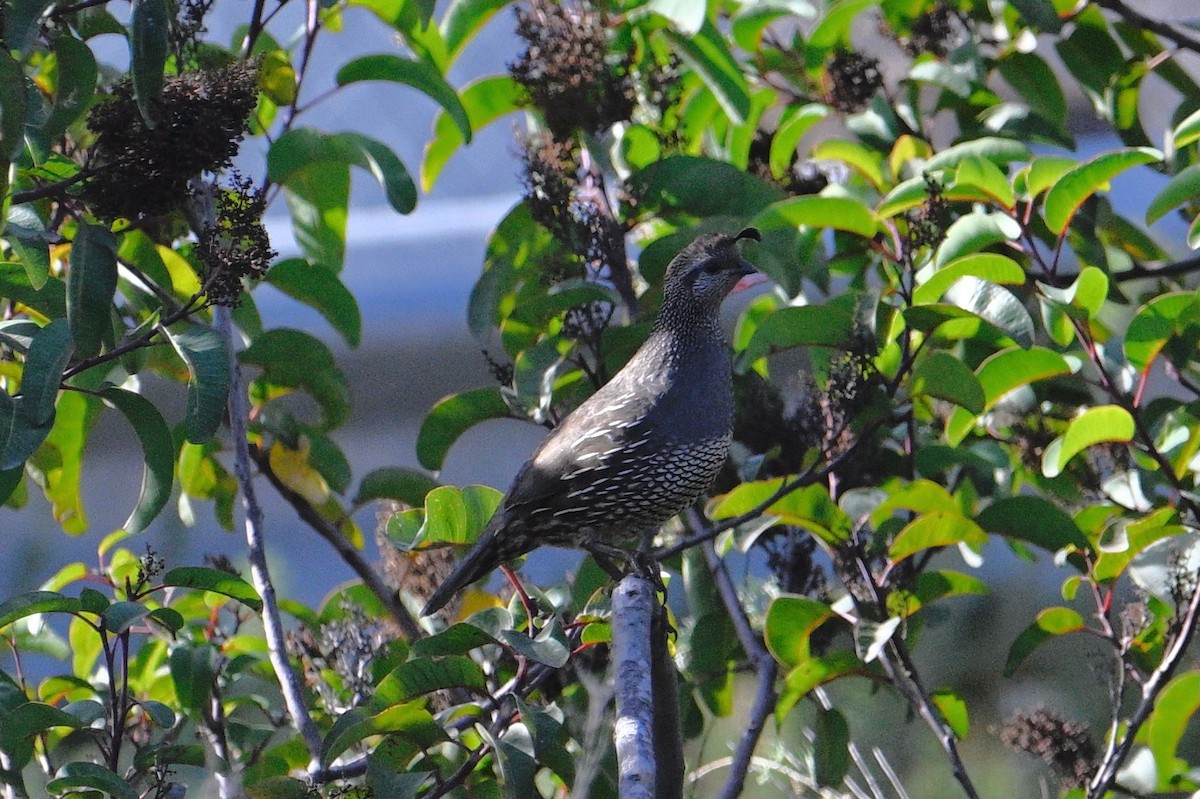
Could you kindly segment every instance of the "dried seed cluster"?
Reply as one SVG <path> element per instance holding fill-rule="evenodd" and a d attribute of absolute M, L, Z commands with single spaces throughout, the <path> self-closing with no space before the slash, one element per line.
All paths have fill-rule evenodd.
<path fill-rule="evenodd" d="M 108 219 L 123 217 L 132 219 L 165 215 L 179 208 L 188 195 L 188 181 L 202 172 L 213 172 L 229 166 L 247 129 L 246 122 L 257 101 L 257 74 L 254 66 L 240 63 L 217 69 L 188 73 L 167 80 L 158 106 L 159 123 L 153 128 L 146 127 L 128 83 L 117 87 L 110 98 L 96 105 L 89 114 L 88 126 L 97 136 L 90 165 L 97 173 L 84 185 L 83 196 L 97 216 Z"/>
<path fill-rule="evenodd" d="M 1006 721 L 1000 731 L 1000 740 L 1010 747 L 1036 755 L 1049 765 L 1061 779 L 1064 788 L 1080 787 L 1086 784 L 1096 765 L 1097 750 L 1084 725 L 1066 720 L 1046 709 L 1038 709 L 1031 712 L 1020 711 Z"/>
<path fill-rule="evenodd" d="M 217 198 L 217 224 L 200 232 L 196 253 L 206 268 L 207 298 L 215 305 L 236 306 L 243 290 L 243 279 L 261 277 L 269 267 L 276 254 L 271 248 L 268 235 L 262 222 L 266 204 L 265 192 L 261 188 L 255 187 L 250 179 L 235 174 L 232 179 L 232 186 L 221 190 Z"/>
<path fill-rule="evenodd" d="M 866 56 L 858 52 L 841 50 L 835 53 L 827 67 L 830 103 L 838 110 L 845 113 L 854 113 L 864 108 L 882 85 L 882 76 L 880 72 L 878 59 Z"/>

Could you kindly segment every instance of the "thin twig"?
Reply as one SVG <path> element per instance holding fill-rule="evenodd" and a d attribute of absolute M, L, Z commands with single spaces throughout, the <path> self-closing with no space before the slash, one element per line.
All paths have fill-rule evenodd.
<path fill-rule="evenodd" d="M 235 455 L 235 473 L 242 499 L 247 552 L 253 583 L 263 602 L 262 619 L 269 657 L 279 682 L 285 705 L 295 727 L 303 739 L 310 755 L 311 764 L 319 763 L 322 741 L 321 734 L 309 714 L 297 675 L 287 656 L 282 623 L 274 588 L 267 565 L 263 532 L 264 519 L 252 480 L 250 447 L 247 438 L 247 411 L 243 384 L 235 351 L 230 310 L 219 306 L 214 313 L 217 328 L 227 347 L 232 380 L 229 398 L 229 416 Z"/>
<path fill-rule="evenodd" d="M 1149 30 L 1172 41 L 1179 46 L 1200 53 L 1200 39 L 1192 35 L 1182 28 L 1159 19 L 1149 17 L 1134 9 L 1121 0 L 1096 0 L 1097 5 L 1115 13 L 1136 27 Z"/>
<path fill-rule="evenodd" d="M 57 195 L 67 188 L 92 176 L 94 171 L 82 168 L 80 171 L 68 178 L 52 183 L 44 184 L 33 189 L 14 193 L 12 199 L 12 205 L 27 203 Z"/>

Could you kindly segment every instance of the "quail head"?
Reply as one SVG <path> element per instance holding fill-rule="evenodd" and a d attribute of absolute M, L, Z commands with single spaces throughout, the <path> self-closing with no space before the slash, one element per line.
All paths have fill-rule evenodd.
<path fill-rule="evenodd" d="M 425 605 L 424 616 L 439 610 L 458 590 L 481 578 L 501 564 L 543 545 L 585 548 L 597 553 L 616 552 L 618 545 L 660 525 L 687 506 L 708 488 L 728 455 L 733 413 L 730 352 L 719 322 L 719 307 L 738 280 L 756 270 L 739 255 L 738 240 L 760 236 L 752 227 L 735 236 L 705 233 L 682 250 L 667 267 L 662 307 L 647 340 L 617 374 L 563 420 L 519 471 L 503 502 L 471 550 Z"/>

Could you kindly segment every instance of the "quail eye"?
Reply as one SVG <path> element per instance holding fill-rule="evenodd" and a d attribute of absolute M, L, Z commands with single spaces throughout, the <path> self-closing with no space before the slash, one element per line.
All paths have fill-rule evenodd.
<path fill-rule="evenodd" d="M 715 274 L 721 271 L 722 267 L 720 263 L 715 261 L 707 263 L 703 268 L 703 271 L 707 274 Z"/>

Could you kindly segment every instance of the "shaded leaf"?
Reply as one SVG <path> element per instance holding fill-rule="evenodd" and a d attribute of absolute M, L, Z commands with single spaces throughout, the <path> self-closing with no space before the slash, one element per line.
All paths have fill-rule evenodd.
<path fill-rule="evenodd" d="M 48 278 L 50 266 L 49 242 L 44 224 L 31 207 L 27 205 L 14 205 L 9 208 L 4 229 L 5 238 L 12 248 L 12 252 L 24 268 L 30 284 L 34 290 L 43 288 Z M 3 113 L 2 96 L 0 96 L 0 114 Z"/>
<path fill-rule="evenodd" d="M 1172 177 L 1169 181 L 1149 203 L 1145 216 L 1146 224 L 1150 225 L 1162 218 L 1166 213 L 1186 203 L 1191 202 L 1200 197 L 1200 164 L 1191 164 Z"/>
<path fill-rule="evenodd" d="M 454 655 L 445 657 L 416 657 L 399 665 L 382 678 L 375 687 L 370 706 L 376 710 L 403 703 L 437 690 L 453 687 L 468 688 L 480 694 L 485 694 L 487 689 L 485 675 L 477 663 L 465 655 Z"/>
<path fill-rule="evenodd" d="M 1001 498 L 990 504 L 976 516 L 976 523 L 989 532 L 1024 541 L 1054 552 L 1067 546 L 1087 548 L 1087 540 L 1072 518 L 1058 506 L 1047 500 L 1032 495 L 1022 495 Z"/>
<path fill-rule="evenodd" d="M 22 69 L 6 47 L 0 51 L 0 159 L 7 162 L 17 157 L 23 146 L 27 104 L 25 94 L 25 79 Z M 17 47 L 16 43 L 9 38 L 9 47 Z"/>
<path fill-rule="evenodd" d="M 166 586 L 173 586 L 213 592 L 232 598 L 245 605 L 255 612 L 261 611 L 262 601 L 253 587 L 238 576 L 206 567 L 181 567 L 170 570 L 161 577 L 161 583 Z"/>
<path fill-rule="evenodd" d="M 489 419 L 506 418 L 512 415 L 498 387 L 472 390 L 444 398 L 434 405 L 423 421 L 418 435 L 416 447 L 418 460 L 423 467 L 434 471 L 440 469 L 450 448 L 459 437 L 476 424 Z"/>
<path fill-rule="evenodd" d="M 170 430 L 161 415 L 151 402 L 138 394 L 114 387 L 109 387 L 100 392 L 103 399 L 122 413 L 133 428 L 142 446 L 144 459 L 144 467 L 140 493 L 137 504 L 123 526 L 130 535 L 139 533 L 155 519 L 168 502 L 173 483 L 174 467 L 174 448 Z"/>
<path fill-rule="evenodd" d="M 39 613 L 58 612 L 76 613 L 82 608 L 79 600 L 52 591 L 34 591 L 16 595 L 0 604 L 0 630 L 16 621 Z"/>
<path fill-rule="evenodd" d="M 189 372 L 186 413 L 184 423 L 185 438 L 192 443 L 203 443 L 215 436 L 225 415 L 231 384 L 229 353 L 223 338 L 214 328 L 198 325 L 189 325 L 180 330 L 165 329 L 165 333 L 175 350 L 188 366 Z"/>
<path fill-rule="evenodd" d="M 810 195 L 786 199 L 772 204 L 752 219 L 750 226 L 764 230 L 801 226 L 808 226 L 841 230 L 869 238 L 875 235 L 878 225 L 874 215 L 863 203 L 847 198 Z"/>
<path fill-rule="evenodd" d="M 267 381 L 279 387 L 303 389 L 318 403 L 322 412 L 322 429 L 333 429 L 345 423 L 350 411 L 350 399 L 347 381 L 327 346 L 311 335 L 295 329 L 279 328 L 266 331 L 238 355 L 242 362 L 262 366 Z"/>
<path fill-rule="evenodd" d="M 850 736 L 849 727 L 844 716 L 836 709 L 820 709 L 814 723 L 815 737 L 813 741 L 814 776 L 819 786 L 828 787 L 840 785 L 848 773 L 851 761 L 849 751 Z"/>
<path fill-rule="evenodd" d="M 344 86 L 359 81 L 382 80 L 406 84 L 421 91 L 439 104 L 458 127 L 465 143 L 470 143 L 472 135 L 471 123 L 466 110 L 455 91 L 435 66 L 425 61 L 388 54 L 375 54 L 358 57 L 348 62 L 339 69 L 336 78 L 338 86 Z"/>
<path fill-rule="evenodd" d="M 68 763 L 61 767 L 56 774 L 55 778 L 46 784 L 46 790 L 52 793 L 59 794 L 75 789 L 95 789 L 118 799 L 139 799 L 139 793 L 119 775 L 105 767 L 95 763 L 82 761 Z"/>
<path fill-rule="evenodd" d="M 752 217 L 771 204 L 785 198 L 780 189 L 725 162 L 698 156 L 672 155 L 633 174 L 630 178 L 630 189 L 648 209 L 682 213 L 701 217 L 716 216 Z M 720 191 L 714 191 L 713 186 L 721 186 Z"/>
<path fill-rule="evenodd" d="M 55 319 L 32 337 L 22 374 L 21 389 L 21 415 L 30 425 L 42 425 L 52 420 L 56 400 L 63 373 L 74 351 L 73 340 L 67 319 Z"/>
<path fill-rule="evenodd" d="M 729 49 L 724 38 L 711 21 L 705 19 L 698 31 L 691 35 L 684 35 L 671 30 L 664 32 L 679 56 L 703 81 L 716 98 L 726 116 L 736 125 L 746 121 L 751 112 L 750 92 L 744 72 Z"/>
<path fill-rule="evenodd" d="M 390 499 L 400 501 L 412 506 L 423 506 L 428 493 L 440 485 L 434 478 L 419 470 L 402 467 L 384 467 L 370 472 L 363 477 L 352 503 L 357 506 L 376 499 Z"/>
<path fill-rule="evenodd" d="M 1023 661 L 1040 645 L 1051 638 L 1084 629 L 1085 625 L 1082 616 L 1072 609 L 1063 607 L 1053 607 L 1040 611 L 1034 623 L 1028 627 L 1019 635 L 1010 648 L 1004 670 L 1005 676 L 1011 676 Z"/>
<path fill-rule="evenodd" d="M 214 656 L 213 649 L 205 645 L 196 646 L 180 645 L 171 650 L 168 661 L 170 674 L 174 685 L 175 695 L 181 707 L 190 714 L 200 716 L 207 711 L 207 705 L 212 692 L 215 675 Z"/>
<path fill-rule="evenodd" d="M 974 372 L 959 359 L 945 352 L 932 351 L 918 362 L 912 372 L 910 387 L 912 394 L 934 397 L 956 404 L 974 414 L 982 413 L 985 403 L 984 391 Z"/>
<path fill-rule="evenodd" d="M 129 39 L 131 55 L 130 70 L 134 96 L 141 115 L 148 128 L 155 128 L 159 118 L 159 112 L 155 104 L 161 99 L 164 82 L 164 70 L 169 53 L 169 27 L 173 17 L 167 0 L 135 0 L 131 14 Z"/>
<path fill-rule="evenodd" d="M 81 357 L 90 357 L 99 353 L 103 336 L 109 329 L 112 303 L 117 283 L 116 238 L 104 227 L 81 222 L 71 249 L 69 270 L 67 276 L 66 313 L 76 350 Z M 166 0 L 151 0 L 164 3 Z"/>
<path fill-rule="evenodd" d="M 352 347 L 358 346 L 361 340 L 362 324 L 361 313 L 356 299 L 334 272 L 319 265 L 312 265 L 302 259 L 292 258 L 274 264 L 266 274 L 266 281 L 287 295 L 317 310 L 346 341 Z"/>

